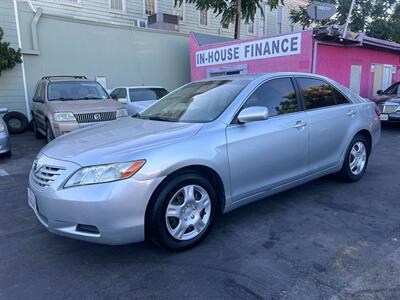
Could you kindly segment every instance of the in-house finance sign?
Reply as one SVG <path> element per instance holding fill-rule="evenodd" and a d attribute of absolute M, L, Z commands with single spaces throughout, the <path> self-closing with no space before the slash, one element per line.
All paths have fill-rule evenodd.
<path fill-rule="evenodd" d="M 199 51 L 196 52 L 196 66 L 199 67 L 229 63 L 235 62 L 248 61 L 266 58 L 278 57 L 299 54 L 301 53 L 301 33 L 296 33 L 287 35 L 274 37 L 241 43 L 222 47 Z"/>

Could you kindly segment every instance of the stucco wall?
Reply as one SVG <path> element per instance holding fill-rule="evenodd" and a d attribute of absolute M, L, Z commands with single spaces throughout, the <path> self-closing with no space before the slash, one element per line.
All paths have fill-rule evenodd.
<path fill-rule="evenodd" d="M 313 39 L 311 31 L 303 31 L 301 34 L 301 50 L 300 54 L 279 57 L 256 59 L 258 60 L 244 61 L 231 63 L 219 64 L 218 67 L 227 67 L 239 64 L 243 64 L 247 65 L 247 69 L 249 74 L 272 72 L 282 71 L 311 72 L 312 68 Z M 199 46 L 194 36 L 190 35 L 191 69 L 191 80 L 197 80 L 207 78 L 207 70 L 211 68 L 215 68 L 215 66 L 199 67 L 196 66 L 195 57 L 197 51 L 212 49 L 243 43 L 247 43 L 249 41 L 234 41 L 209 45 Z M 254 39 L 256 42 L 258 39 Z"/>
<path fill-rule="evenodd" d="M 362 65 L 360 95 L 366 97 L 371 97 L 373 94 L 374 73 L 371 72 L 371 64 L 380 64 L 397 65 L 397 73 L 393 75 L 392 81 L 400 80 L 400 55 L 380 50 L 374 50 L 356 47 L 341 47 L 319 44 L 317 50 L 317 63 L 316 67 L 317 73 L 331 78 L 337 81 L 347 87 L 350 85 L 350 71 L 351 65 Z"/>
<path fill-rule="evenodd" d="M 88 21 L 86 22 L 43 14 L 37 25 L 39 48 L 39 55 L 25 54 L 25 65 L 29 98 L 32 97 L 37 80 L 46 75 L 85 75 L 92 79 L 98 76 L 107 76 L 107 88 L 123 85 L 159 85 L 171 90 L 185 83 L 190 80 L 189 49 L 189 40 L 187 35 L 179 33 L 162 32 L 148 29 L 137 29 L 126 26 L 119 26 Z M 32 10 L 21 2 L 19 10 L 24 53 L 32 49 L 31 23 L 33 16 Z"/>
<path fill-rule="evenodd" d="M 0 78 L 0 107 L 8 108 L 11 111 L 19 111 L 26 114 L 22 74 L 22 66 L 19 64 L 12 69 L 2 71 Z M 6 1 L 2 0 L 0 3 L 0 26 L 4 32 L 4 40 L 10 43 L 10 46 L 16 49 L 18 48 L 18 42 L 16 24 L 14 10 L 13 1 L 9 0 Z"/>

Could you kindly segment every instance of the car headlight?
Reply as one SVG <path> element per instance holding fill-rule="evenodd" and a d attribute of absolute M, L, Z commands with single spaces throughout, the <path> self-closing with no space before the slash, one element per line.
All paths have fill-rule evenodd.
<path fill-rule="evenodd" d="M 0 132 L 4 132 L 6 128 L 5 127 L 1 122 L 0 124 Z"/>
<path fill-rule="evenodd" d="M 137 173 L 145 163 L 145 160 L 138 160 L 138 161 L 100 165 L 82 168 L 75 172 L 68 180 L 64 186 L 64 188 L 92 184 L 109 182 L 113 181 L 122 180 L 130 177 Z"/>
<path fill-rule="evenodd" d="M 122 117 L 126 117 L 128 116 L 128 112 L 127 109 L 118 109 L 116 112 L 116 117 L 118 118 Z"/>
<path fill-rule="evenodd" d="M 56 112 L 58 113 L 54 113 L 53 117 L 55 121 L 59 122 L 68 121 L 75 121 L 76 119 L 73 113 L 71 112 Z"/>

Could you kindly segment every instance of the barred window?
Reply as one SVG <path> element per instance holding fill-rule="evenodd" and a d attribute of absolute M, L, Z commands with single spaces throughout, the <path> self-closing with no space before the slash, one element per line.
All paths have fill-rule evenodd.
<path fill-rule="evenodd" d="M 149 16 L 155 14 L 156 10 L 156 5 L 155 1 L 157 0 L 144 0 L 145 14 Z"/>
<path fill-rule="evenodd" d="M 200 25 L 207 26 L 209 22 L 208 17 L 208 10 L 200 10 L 199 13 L 200 21 Z"/>
<path fill-rule="evenodd" d="M 110 8 L 112 10 L 121 11 L 125 11 L 126 9 L 126 0 L 109 0 Z"/>

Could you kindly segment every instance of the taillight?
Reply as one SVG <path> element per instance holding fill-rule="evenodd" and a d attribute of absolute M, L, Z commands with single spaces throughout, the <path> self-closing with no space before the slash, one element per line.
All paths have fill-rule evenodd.
<path fill-rule="evenodd" d="M 379 117 L 381 115 L 381 111 L 379 107 L 376 105 L 375 106 L 375 111 L 377 116 Z"/>

